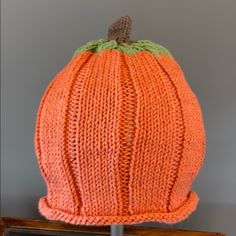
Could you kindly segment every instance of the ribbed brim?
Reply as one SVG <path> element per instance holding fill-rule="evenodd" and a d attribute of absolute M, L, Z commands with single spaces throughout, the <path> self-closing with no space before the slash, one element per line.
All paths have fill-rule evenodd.
<path fill-rule="evenodd" d="M 38 208 L 41 214 L 49 220 L 63 221 L 64 222 L 76 225 L 100 225 L 123 224 L 138 224 L 146 222 L 155 222 L 171 224 L 177 223 L 187 218 L 193 212 L 194 212 L 198 204 L 199 200 L 198 195 L 194 192 L 190 192 L 184 204 L 175 211 L 166 213 L 161 212 L 151 213 L 138 214 L 134 215 L 102 216 L 85 216 L 69 214 L 69 213 L 58 209 L 54 209 L 49 206 L 46 197 L 42 197 L 39 201 Z"/>

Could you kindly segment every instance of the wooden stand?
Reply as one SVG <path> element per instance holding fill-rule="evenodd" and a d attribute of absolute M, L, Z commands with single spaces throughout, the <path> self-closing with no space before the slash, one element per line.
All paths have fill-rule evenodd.
<path fill-rule="evenodd" d="M 223 233 L 207 232 L 193 231 L 173 229 L 169 229 L 153 228 L 143 227 L 132 225 L 121 225 L 101 226 L 81 226 L 68 224 L 56 221 L 55 221 L 24 219 L 5 217 L 0 217 L 0 235 L 4 236 L 19 235 L 17 236 L 34 235 L 41 236 L 64 235 L 68 236 L 70 235 L 74 235 L 78 236 L 81 235 L 106 236 L 106 235 L 119 236 L 123 235 L 128 236 L 192 236 L 227 236 Z"/>

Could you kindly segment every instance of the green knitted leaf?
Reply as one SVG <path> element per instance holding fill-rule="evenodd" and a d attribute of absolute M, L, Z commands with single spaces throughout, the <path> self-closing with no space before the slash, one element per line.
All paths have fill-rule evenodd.
<path fill-rule="evenodd" d="M 166 55 L 170 55 L 171 57 L 171 53 L 164 47 L 149 40 L 139 40 L 130 44 L 126 43 L 118 43 L 114 40 L 111 40 L 99 39 L 97 40 L 93 40 L 80 47 L 75 51 L 74 56 L 78 54 L 86 51 L 90 51 L 95 53 L 99 53 L 101 51 L 109 49 L 114 49 L 127 54 L 132 55 L 140 51 L 147 51 L 158 56 L 162 53 Z"/>

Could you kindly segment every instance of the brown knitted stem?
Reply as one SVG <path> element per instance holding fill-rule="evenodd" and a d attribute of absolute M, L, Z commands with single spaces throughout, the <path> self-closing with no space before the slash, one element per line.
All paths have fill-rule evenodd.
<path fill-rule="evenodd" d="M 131 24 L 132 22 L 131 17 L 127 16 L 123 16 L 113 23 L 108 29 L 108 40 L 116 40 L 118 44 L 119 43 L 131 43 L 135 41 L 131 40 L 130 39 L 131 28 Z"/>

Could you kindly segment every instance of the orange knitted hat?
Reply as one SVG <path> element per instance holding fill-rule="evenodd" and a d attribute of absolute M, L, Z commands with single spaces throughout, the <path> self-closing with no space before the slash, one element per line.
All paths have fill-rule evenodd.
<path fill-rule="evenodd" d="M 67 222 L 72 224 L 91 225 L 132 224 L 153 221 L 167 223 L 176 223 L 185 219 L 196 209 L 199 199 L 196 193 L 191 191 L 191 186 L 202 165 L 205 151 L 205 133 L 201 110 L 197 98 L 187 83 L 180 67 L 167 49 L 149 40 L 142 40 L 134 41 L 130 40 L 131 19 L 126 15 L 110 26 L 107 39 L 102 39 L 91 41 L 78 49 L 70 61 L 55 77 L 48 86 L 39 106 L 35 132 L 35 147 L 37 158 L 42 175 L 47 185 L 47 196 L 41 198 L 38 205 L 40 213 L 48 219 Z"/>

